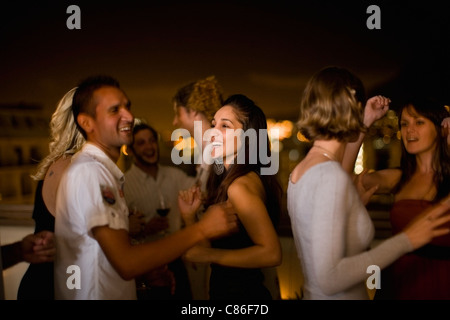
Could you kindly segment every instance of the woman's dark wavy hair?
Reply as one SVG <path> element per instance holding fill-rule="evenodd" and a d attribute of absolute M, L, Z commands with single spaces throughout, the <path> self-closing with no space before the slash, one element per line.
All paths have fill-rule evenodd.
<path fill-rule="evenodd" d="M 403 111 L 413 111 L 429 120 L 434 124 L 437 134 L 437 142 L 436 151 L 433 157 L 432 164 L 434 171 L 434 181 L 437 191 L 436 195 L 433 201 L 436 202 L 442 199 L 448 195 L 450 191 L 450 154 L 447 142 L 447 138 L 443 136 L 441 124 L 444 118 L 450 117 L 450 113 L 446 108 L 444 104 L 431 98 L 421 97 L 411 97 L 404 100 L 398 114 L 399 122 L 399 129 L 401 126 L 401 115 Z M 402 173 L 400 181 L 392 192 L 397 193 L 410 180 L 416 169 L 417 164 L 415 155 L 408 153 L 402 141 L 401 142 L 402 153 L 401 160 L 401 169 Z"/>
<path fill-rule="evenodd" d="M 267 129 L 267 122 L 264 112 L 250 99 L 244 95 L 240 94 L 235 94 L 227 98 L 224 102 L 224 106 L 228 105 L 232 107 L 236 115 L 238 120 L 242 123 L 244 132 L 250 129 L 254 129 L 257 133 L 257 143 L 250 144 L 249 139 L 245 138 L 244 144 L 245 156 L 245 163 L 241 163 L 237 161 L 221 174 L 217 175 L 212 169 L 208 179 L 207 186 L 208 192 L 205 203 L 206 207 L 213 204 L 227 200 L 227 192 L 228 188 L 234 180 L 252 171 L 257 172 L 264 186 L 266 198 L 265 202 L 267 210 L 274 225 L 277 226 L 281 213 L 281 206 L 282 188 L 276 176 L 277 175 L 261 175 L 259 174 L 262 167 L 270 167 L 270 163 L 266 164 L 261 163 L 260 158 L 260 142 L 259 129 Z M 269 158 L 271 154 L 269 137 L 265 135 L 264 138 L 267 142 L 266 149 Z M 250 152 L 257 152 L 256 163 L 250 163 Z"/>

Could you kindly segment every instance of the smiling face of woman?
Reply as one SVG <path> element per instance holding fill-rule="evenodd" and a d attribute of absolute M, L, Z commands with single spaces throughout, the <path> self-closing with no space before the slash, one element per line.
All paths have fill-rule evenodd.
<path fill-rule="evenodd" d="M 437 144 L 437 132 L 435 126 L 431 120 L 417 113 L 413 106 L 409 106 L 404 108 L 401 114 L 401 119 L 400 123 L 402 140 L 408 153 L 413 154 L 417 154 L 429 151 L 434 152 Z"/>
<path fill-rule="evenodd" d="M 241 141 L 241 135 L 243 127 L 242 123 L 238 119 L 233 107 L 229 105 L 225 105 L 216 112 L 212 121 L 212 128 L 215 129 L 211 136 L 212 151 L 211 152 L 212 157 L 216 159 L 222 158 L 226 168 L 233 161 L 240 147 Z"/>

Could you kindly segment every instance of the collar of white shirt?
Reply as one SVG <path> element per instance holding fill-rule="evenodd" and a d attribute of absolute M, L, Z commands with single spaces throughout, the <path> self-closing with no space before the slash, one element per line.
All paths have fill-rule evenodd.
<path fill-rule="evenodd" d="M 104 165 L 118 181 L 123 182 L 124 182 L 124 175 L 122 171 L 120 169 L 115 162 L 114 162 L 107 156 L 105 152 L 95 145 L 91 143 L 85 143 L 81 151 L 86 154 L 93 158 Z"/>

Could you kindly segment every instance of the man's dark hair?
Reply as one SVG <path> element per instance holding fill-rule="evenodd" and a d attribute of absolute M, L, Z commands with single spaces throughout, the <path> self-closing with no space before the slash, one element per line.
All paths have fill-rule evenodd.
<path fill-rule="evenodd" d="M 146 130 L 146 129 L 151 131 L 157 141 L 159 136 L 157 131 L 151 126 L 143 122 L 141 122 L 139 123 L 134 125 L 133 130 L 133 141 L 127 146 L 133 150 L 134 139 L 137 133 L 142 130 Z"/>
<path fill-rule="evenodd" d="M 143 122 L 134 125 L 133 130 L 133 136 L 137 134 L 140 131 L 146 129 L 150 130 L 153 134 L 155 138 L 158 138 L 158 134 L 156 130 L 154 128 L 147 124 Z"/>
<path fill-rule="evenodd" d="M 80 126 L 78 122 L 77 118 L 80 113 L 85 113 L 95 118 L 96 114 L 95 111 L 95 107 L 93 103 L 93 95 L 96 90 L 103 87 L 115 87 L 120 89 L 119 82 L 111 76 L 103 75 L 98 75 L 89 77 L 81 81 L 77 87 L 76 91 L 73 98 L 72 108 L 74 119 L 76 123 L 78 128 L 83 135 L 85 139 L 87 138 L 84 130 Z"/>

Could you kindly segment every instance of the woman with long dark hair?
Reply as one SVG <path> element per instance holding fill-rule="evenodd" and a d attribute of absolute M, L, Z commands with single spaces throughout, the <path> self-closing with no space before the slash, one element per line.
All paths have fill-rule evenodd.
<path fill-rule="evenodd" d="M 406 99 L 399 111 L 399 126 L 401 134 L 401 144 L 402 152 L 400 168 L 385 169 L 366 174 L 361 177 L 363 188 L 378 187 L 377 193 L 393 193 L 394 200 L 390 213 L 390 218 L 393 234 L 397 233 L 428 208 L 444 199 L 450 192 L 450 153 L 448 135 L 444 127 L 450 116 L 448 109 L 444 104 L 433 99 L 419 96 Z M 446 234 L 435 238 L 428 244 L 401 257 L 382 273 L 382 285 L 375 295 L 375 299 L 450 299 L 450 291 L 448 287 L 450 280 L 450 235 Z M 450 227 L 450 223 L 446 223 L 445 227 Z"/>
<path fill-rule="evenodd" d="M 214 160 L 214 170 L 211 170 L 207 184 L 207 194 L 204 203 L 205 207 L 218 203 L 226 202 L 234 208 L 239 222 L 239 230 L 231 235 L 214 240 L 207 244 L 193 248 L 186 253 L 186 259 L 196 262 L 211 263 L 210 290 L 210 299 L 272 299 L 270 292 L 264 285 L 264 277 L 261 268 L 277 266 L 281 263 L 281 248 L 276 229 L 281 210 L 282 189 L 275 175 L 262 174 L 264 168 L 270 166 L 271 153 L 267 130 L 266 118 L 262 110 L 250 99 L 243 95 L 237 94 L 229 97 L 215 114 L 212 123 L 211 143 L 206 149 Z M 201 203 L 199 188 L 192 188 L 180 194 L 180 209 L 187 225 L 195 221 L 195 213 Z"/>

